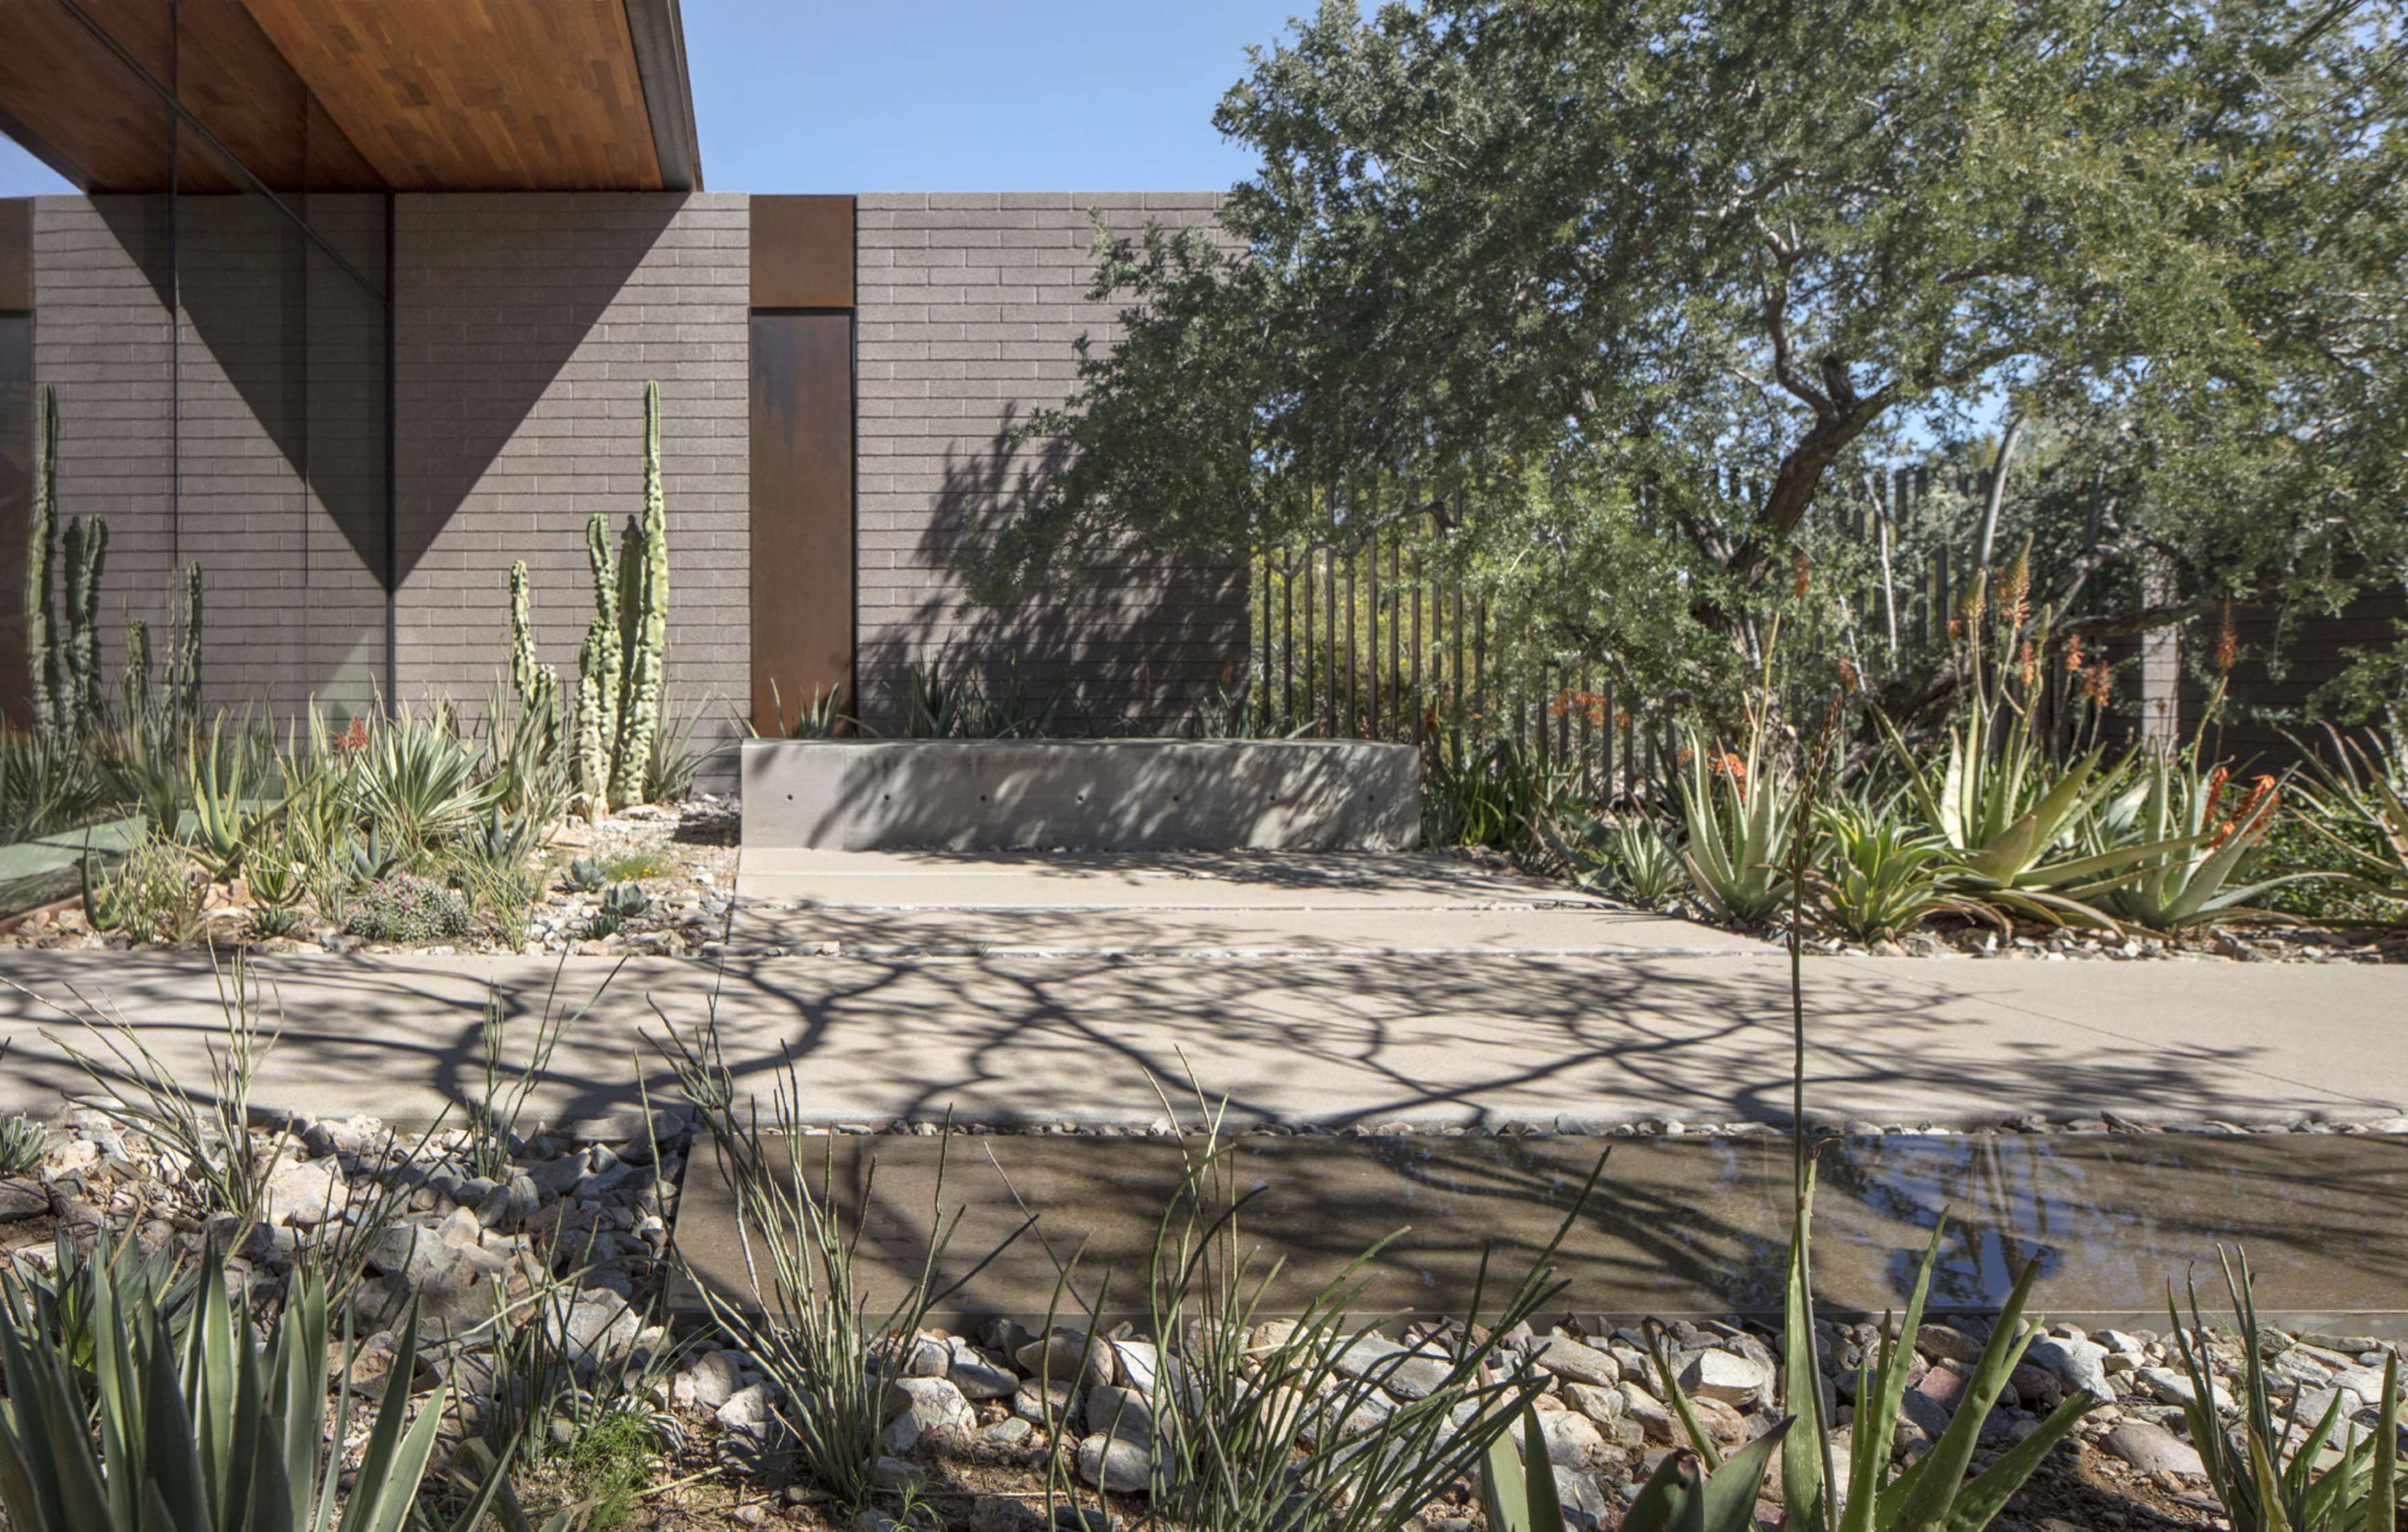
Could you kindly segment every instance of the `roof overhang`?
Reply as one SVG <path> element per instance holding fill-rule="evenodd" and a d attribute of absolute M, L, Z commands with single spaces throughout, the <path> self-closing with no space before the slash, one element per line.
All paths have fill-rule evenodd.
<path fill-rule="evenodd" d="M 703 182 L 678 0 L 189 0 L 173 7 L 148 0 L 4 0 L 11 45 L 0 52 L 0 125 L 76 184 L 95 192 L 218 191 L 254 180 L 272 191 L 693 191 Z M 190 130 L 168 153 L 170 116 Z"/>

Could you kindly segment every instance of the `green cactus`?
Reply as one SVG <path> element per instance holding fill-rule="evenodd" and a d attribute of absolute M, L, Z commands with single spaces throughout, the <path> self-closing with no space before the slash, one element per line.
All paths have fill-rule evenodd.
<path fill-rule="evenodd" d="M 127 623 L 121 692 L 128 716 L 136 716 L 146 710 L 152 694 L 152 656 L 149 625 L 145 619 L 134 618 Z"/>
<path fill-rule="evenodd" d="M 587 523 L 587 543 L 595 587 L 596 611 L 581 645 L 574 727 L 579 788 L 588 820 L 599 820 L 609 809 L 622 680 L 619 576 L 609 543 L 607 517 L 597 511 Z"/>
<path fill-rule="evenodd" d="M 669 580 L 665 496 L 661 480 L 659 392 L 657 382 L 647 382 L 645 395 L 644 499 L 640 523 L 631 520 L 623 547 L 621 569 L 624 675 L 610 794 L 618 804 L 638 802 L 644 796 L 645 764 L 659 721 L 666 665 L 666 610 Z"/>
<path fill-rule="evenodd" d="M 105 721 L 97 621 L 100 584 L 105 563 L 108 530 L 106 522 L 95 516 L 77 516 L 69 522 L 64 540 L 65 556 L 66 638 L 64 647 L 69 719 L 79 733 L 89 732 Z"/>
<path fill-rule="evenodd" d="M 645 795 L 646 769 L 662 707 L 666 652 L 668 575 L 665 501 L 660 475 L 658 385 L 646 384 L 645 499 L 641 516 L 630 518 L 614 554 L 607 516 L 596 512 L 586 526 L 589 560 L 595 585 L 595 613 L 580 647 L 572 726 L 580 797 L 589 819 L 599 819 L 612 808 L 641 801 Z M 518 676 L 523 613 L 514 613 L 513 675 Z M 514 605 L 522 599 L 523 573 L 513 570 Z"/>
<path fill-rule="evenodd" d="M 513 685 L 523 714 L 542 719 L 546 752 L 556 750 L 558 720 L 558 674 L 551 667 L 538 664 L 531 625 L 529 580 L 524 560 L 513 562 L 509 577 L 511 606 L 511 674 Z"/>
<path fill-rule="evenodd" d="M 33 707 L 38 730 L 54 737 L 62 732 L 66 709 L 62 706 L 59 642 L 53 617 L 52 579 L 55 551 L 55 479 L 57 427 L 54 387 L 45 384 L 38 394 L 36 439 L 36 471 L 27 543 L 24 605 Z"/>
<path fill-rule="evenodd" d="M 181 609 L 178 615 L 178 637 L 166 677 L 171 710 L 188 725 L 198 719 L 202 671 L 203 570 L 195 561 L 186 566 L 185 589 Z"/>

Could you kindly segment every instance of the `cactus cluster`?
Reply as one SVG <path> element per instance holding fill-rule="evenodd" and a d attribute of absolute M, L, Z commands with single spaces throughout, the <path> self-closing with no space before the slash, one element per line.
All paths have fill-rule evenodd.
<path fill-rule="evenodd" d="M 110 726 L 103 673 L 98 606 L 109 532 L 99 516 L 74 516 L 61 533 L 57 519 L 56 479 L 58 421 L 54 388 L 45 384 L 37 397 L 36 472 L 27 538 L 24 602 L 33 709 L 37 730 L 55 739 L 85 738 Z M 168 666 L 166 705 L 172 717 L 189 721 L 197 715 L 201 637 L 201 569 L 189 565 L 179 637 Z M 129 709 L 141 710 L 151 702 L 151 644 L 148 623 L 136 618 L 128 623 L 122 691 Z M 64 560 L 63 621 L 52 601 L 61 553 Z"/>
<path fill-rule="evenodd" d="M 660 474 L 658 384 L 647 383 L 645 397 L 644 501 L 640 516 L 631 518 L 613 551 L 607 515 L 596 511 L 586 527 L 589 562 L 594 579 L 595 611 L 580 651 L 573 730 L 579 794 L 589 819 L 643 799 L 652 737 L 659 726 L 666 660 L 668 569 L 665 501 Z"/>

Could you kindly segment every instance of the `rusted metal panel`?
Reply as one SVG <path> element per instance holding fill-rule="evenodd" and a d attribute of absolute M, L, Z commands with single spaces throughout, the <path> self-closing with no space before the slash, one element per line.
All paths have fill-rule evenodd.
<path fill-rule="evenodd" d="M 854 559 L 853 493 L 853 317 L 844 312 L 755 313 L 751 320 L 751 491 L 750 525 L 752 709 L 756 726 L 765 734 L 779 733 L 778 704 L 781 701 L 790 721 L 798 708 L 840 687 L 844 710 L 851 711 L 853 694 Z"/>
<path fill-rule="evenodd" d="M 854 199 L 849 195 L 754 195 L 751 200 L 751 302 L 755 308 L 851 308 L 854 303 Z"/>
<path fill-rule="evenodd" d="M 31 227 L 32 199 L 27 197 L 0 198 L 0 312 L 22 312 L 33 309 L 33 278 Z"/>

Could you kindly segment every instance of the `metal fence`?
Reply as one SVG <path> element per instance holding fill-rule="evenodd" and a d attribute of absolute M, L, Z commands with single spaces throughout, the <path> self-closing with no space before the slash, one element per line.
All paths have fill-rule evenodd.
<path fill-rule="evenodd" d="M 1335 515 L 1320 536 L 1303 543 L 1258 551 L 1253 560 L 1249 648 L 1253 730 L 1267 735 L 1383 739 L 1436 749 L 1456 757 L 1491 740 L 1509 737 L 1544 768 L 1572 773 L 1588 796 L 1612 798 L 1656 778 L 1675 749 L 1674 720 L 1659 699 L 1627 695 L 1594 664 L 1558 660 L 1533 669 L 1492 664 L 1497 644 L 1488 606 L 1431 551 L 1440 538 L 1433 519 L 1351 530 Z M 1883 573 L 1860 614 L 1866 628 L 1905 654 L 1942 644 L 1962 577 L 1943 542 L 1909 547 L 1905 535 L 1940 488 L 1971 497 L 1985 491 L 1972 476 L 1937 486 L 1928 468 L 1903 468 L 1869 480 L 1847 509 L 1851 535 L 1868 546 Z"/>

